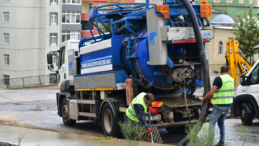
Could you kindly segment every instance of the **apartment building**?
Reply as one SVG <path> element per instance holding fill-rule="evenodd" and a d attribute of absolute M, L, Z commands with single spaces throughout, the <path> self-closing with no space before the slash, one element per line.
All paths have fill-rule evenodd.
<path fill-rule="evenodd" d="M 82 9 L 81 0 L 62 0 L 62 15 L 61 13 L 62 21 L 62 29 L 61 36 L 62 34 L 61 41 L 62 42 L 63 42 L 67 40 L 80 40 L 81 36 L 81 27 L 82 29 L 81 22 L 81 17 Z"/>
<path fill-rule="evenodd" d="M 45 75 L 50 73 L 47 68 L 46 54 L 50 51 L 54 51 L 59 49 L 60 42 L 61 20 L 61 0 L 0 0 L 0 62 L 0 79 L 18 78 L 32 76 Z"/>

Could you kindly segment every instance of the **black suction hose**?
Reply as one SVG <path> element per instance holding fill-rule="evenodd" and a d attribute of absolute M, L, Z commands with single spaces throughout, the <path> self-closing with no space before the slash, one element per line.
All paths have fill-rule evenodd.
<path fill-rule="evenodd" d="M 204 91 L 205 96 L 209 91 L 210 89 L 210 78 L 209 73 L 206 56 L 204 48 L 202 39 L 201 34 L 198 23 L 197 18 L 194 11 L 192 6 L 189 0 L 181 0 L 183 4 L 186 8 L 189 14 L 191 21 L 192 22 L 196 40 L 199 51 L 199 55 L 201 63 L 203 75 Z M 204 123 L 206 119 L 208 113 L 209 105 L 209 100 L 207 100 L 207 101 L 203 103 L 201 112 L 197 123 L 194 127 L 193 129 L 199 128 L 200 127 L 200 123 Z M 177 146 L 183 145 L 187 143 L 189 138 L 189 135 L 188 135 L 178 143 Z"/>

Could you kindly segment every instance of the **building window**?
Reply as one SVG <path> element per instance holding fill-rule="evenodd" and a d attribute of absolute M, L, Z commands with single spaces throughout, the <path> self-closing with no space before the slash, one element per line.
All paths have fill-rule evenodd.
<path fill-rule="evenodd" d="M 233 1 L 231 0 L 226 0 L 226 3 L 233 3 Z"/>
<path fill-rule="evenodd" d="M 66 41 L 67 40 L 79 40 L 80 38 L 80 32 L 78 31 L 62 31 L 62 42 Z"/>
<path fill-rule="evenodd" d="M 82 20 L 81 22 L 82 26 L 82 30 L 90 30 L 89 25 L 89 20 Z M 93 31 L 93 24 L 91 24 L 91 28 Z"/>
<path fill-rule="evenodd" d="M 9 85 L 9 75 L 3 75 L 4 83 L 5 85 Z"/>
<path fill-rule="evenodd" d="M 57 0 L 50 0 L 51 5 L 52 3 L 55 4 L 53 3 L 57 4 Z"/>
<path fill-rule="evenodd" d="M 9 23 L 9 12 L 4 12 L 4 21 L 5 23 Z"/>
<path fill-rule="evenodd" d="M 81 4 L 81 0 L 62 0 L 62 3 L 73 4 Z"/>
<path fill-rule="evenodd" d="M 57 45 L 57 34 L 50 34 L 50 45 Z"/>
<path fill-rule="evenodd" d="M 9 33 L 4 33 L 4 44 L 9 44 L 10 43 L 9 38 Z"/>
<path fill-rule="evenodd" d="M 243 4 L 244 2 L 244 0 L 238 0 L 238 3 Z"/>
<path fill-rule="evenodd" d="M 63 24 L 66 23 L 80 24 L 80 12 L 70 11 L 64 11 L 66 12 L 62 12 L 62 22 Z"/>
<path fill-rule="evenodd" d="M 54 76 L 52 75 L 50 75 L 49 78 L 49 82 L 53 84 L 58 82 L 57 81 L 55 74 Z"/>
<path fill-rule="evenodd" d="M 223 54 L 223 44 L 221 40 L 219 43 L 219 54 Z"/>
<path fill-rule="evenodd" d="M 89 4 L 89 11 L 92 7 L 92 4 Z"/>
<path fill-rule="evenodd" d="M 4 54 L 4 65 L 9 65 L 10 63 L 9 59 L 9 55 L 8 54 Z"/>
<path fill-rule="evenodd" d="M 57 20 L 58 18 L 57 17 L 57 13 L 50 13 L 50 24 L 58 24 Z"/>

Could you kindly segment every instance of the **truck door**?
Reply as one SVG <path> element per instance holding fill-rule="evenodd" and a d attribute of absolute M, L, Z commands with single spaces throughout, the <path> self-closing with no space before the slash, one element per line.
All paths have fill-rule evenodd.
<path fill-rule="evenodd" d="M 65 63 L 65 49 L 62 49 L 59 56 L 59 78 L 60 82 L 59 80 L 59 87 L 61 83 L 65 80 L 66 80 L 66 76 Z"/>
<path fill-rule="evenodd" d="M 246 94 L 250 94 L 251 95 L 256 99 L 257 103 L 259 103 L 259 64 L 257 64 L 257 65 L 251 73 L 249 78 L 247 79 L 250 80 L 250 86 L 247 86 L 246 93 Z"/>

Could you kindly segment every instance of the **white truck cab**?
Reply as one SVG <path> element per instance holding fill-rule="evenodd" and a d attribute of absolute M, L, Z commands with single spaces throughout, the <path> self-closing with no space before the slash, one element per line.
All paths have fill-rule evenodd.
<path fill-rule="evenodd" d="M 62 87 L 61 84 L 64 84 L 66 81 L 66 84 L 70 86 L 74 86 L 74 75 L 78 74 L 77 73 L 76 58 L 81 55 L 79 55 L 78 46 L 79 40 L 69 40 L 62 43 L 59 50 L 57 51 L 50 52 L 48 55 L 50 55 L 50 59 L 54 53 L 57 54 L 58 58 L 58 62 L 57 64 L 58 68 L 59 69 L 55 70 L 57 73 L 59 89 L 63 88 Z M 53 70 L 50 71 L 54 71 L 52 66 L 48 68 Z M 52 64 L 52 61 L 49 63 Z"/>
<path fill-rule="evenodd" d="M 61 83 L 66 80 L 68 80 L 73 87 L 74 83 L 74 75 L 78 74 L 77 73 L 75 58 L 79 56 L 78 46 L 79 40 L 69 40 L 64 42 L 63 42 L 60 47 L 60 55 L 59 72 L 60 81 L 59 84 L 59 89 L 61 84 Z"/>
<path fill-rule="evenodd" d="M 259 100 L 259 58 L 245 77 L 243 74 L 241 77 L 241 83 L 238 87 L 235 93 L 233 100 L 232 109 L 231 109 L 233 117 L 239 117 L 240 115 L 243 124 L 248 126 L 251 125 L 254 117 L 259 117 L 259 104 L 258 106 Z"/>

